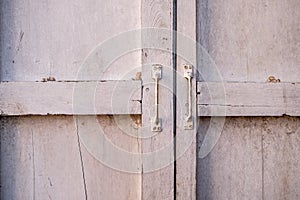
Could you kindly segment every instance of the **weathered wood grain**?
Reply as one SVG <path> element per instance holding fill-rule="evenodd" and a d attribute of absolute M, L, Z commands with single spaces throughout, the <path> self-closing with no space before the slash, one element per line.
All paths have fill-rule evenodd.
<path fill-rule="evenodd" d="M 198 84 L 198 106 L 198 116 L 280 116 L 284 115 L 299 116 L 300 113 L 298 103 L 300 100 L 299 91 L 300 93 L 300 88 L 299 84 L 287 83 L 220 83 L 214 82 L 206 83 L 202 82 Z"/>
<path fill-rule="evenodd" d="M 191 200 L 196 199 L 196 161 L 197 157 L 196 152 L 196 137 L 198 125 L 197 122 L 197 89 L 197 73 L 196 50 L 196 1 L 192 0 L 188 0 L 184 1 L 177 1 L 177 55 L 177 90 L 176 95 L 177 103 L 176 110 L 177 108 L 176 121 L 177 126 L 176 135 L 176 199 L 189 199 Z M 193 71 L 194 75 L 192 79 L 192 102 L 193 130 L 184 130 L 184 124 L 185 118 L 188 111 L 188 98 L 189 92 L 188 81 L 184 76 L 184 65 L 189 64 L 194 67 Z"/>
<path fill-rule="evenodd" d="M 0 161 L 1 186 L 0 189 L 1 199 L 34 199 L 35 194 L 34 189 L 34 174 L 33 159 L 32 132 L 30 127 L 23 123 L 19 120 L 15 118 L 1 118 L 0 122 L 1 126 L 0 135 L 1 141 L 0 150 L 1 148 Z"/>
<path fill-rule="evenodd" d="M 265 82 L 269 76 L 274 76 L 285 82 L 299 82 L 299 78 L 300 70 L 299 66 L 300 58 L 300 3 L 298 0 L 278 1 L 268 1 L 254 0 L 250 1 L 236 0 L 229 1 L 215 0 L 200 0 L 198 4 L 198 39 L 202 46 L 210 56 L 199 64 L 199 71 L 205 79 L 201 81 L 214 81 L 218 78 L 224 81 L 244 81 Z M 212 62 L 208 61 L 210 58 L 216 65 L 219 71 L 212 71 L 211 66 Z"/>
<path fill-rule="evenodd" d="M 141 81 L 107 81 L 105 82 L 24 82 L 2 82 L 0 85 L 0 107 L 2 115 L 44 115 L 53 114 L 74 115 L 105 114 L 141 114 Z"/>
<path fill-rule="evenodd" d="M 263 199 L 262 196 L 263 185 L 262 178 L 263 173 L 262 170 L 262 134 L 260 130 L 260 124 L 261 118 L 255 118 L 251 117 L 245 118 L 240 117 L 236 118 L 231 117 L 226 119 L 221 135 L 217 143 L 212 150 L 206 157 L 197 159 L 198 174 L 197 175 L 197 199 Z M 211 125 L 211 118 L 204 117 L 199 119 L 198 142 L 198 152 L 203 146 L 204 138 L 210 128 L 214 128 Z"/>
<path fill-rule="evenodd" d="M 170 52 L 172 49 L 172 12 L 173 2 L 170 0 L 163 1 L 151 0 L 142 0 L 141 10 L 142 28 L 150 27 L 151 28 L 158 28 L 149 31 L 145 30 L 142 34 L 142 73 L 143 85 L 142 122 L 143 126 L 142 131 L 142 158 L 143 165 L 142 188 L 142 199 L 174 199 L 174 168 L 173 129 L 173 99 L 172 101 L 173 92 L 172 53 Z M 151 120 L 154 116 L 155 97 L 154 92 L 155 85 L 151 75 L 152 64 L 162 64 L 162 78 L 159 82 L 159 116 L 162 120 L 162 132 L 151 132 Z"/>
<path fill-rule="evenodd" d="M 99 75 L 92 72 L 80 76 L 81 69 L 87 55 L 100 43 L 106 41 L 115 35 L 121 34 L 125 31 L 140 28 L 141 24 L 141 1 L 123 1 L 119 0 L 105 1 L 89 0 L 85 1 L 75 0 L 71 2 L 67 0 L 57 1 L 18 0 L 12 1 L 5 0 L 0 2 L 0 81 L 31 81 L 17 83 L 0 83 L 2 115 L 66 115 L 123 114 L 127 114 L 141 114 L 141 81 L 115 82 L 91 82 L 102 78 L 106 80 L 130 80 L 136 77 L 136 72 L 141 72 L 141 51 L 137 49 L 110 60 L 109 66 L 105 66 L 107 59 L 102 53 L 94 64 L 100 68 L 109 67 Z M 78 140 L 78 131 L 71 116 L 46 116 L 40 117 L 5 117 L 1 129 L 1 199 L 132 199 L 141 199 L 141 175 L 122 172 L 109 168 L 95 160 Z M 99 117 L 102 125 L 107 128 L 111 141 L 115 144 L 132 150 L 140 156 L 140 147 L 139 136 L 132 137 L 126 136 L 125 132 L 108 117 Z M 59 81 L 86 81 L 84 82 L 58 82 L 36 83 L 32 81 L 39 81 L 50 76 Z M 124 124 L 133 125 L 127 120 L 123 120 Z M 116 49 L 116 45 L 109 45 L 110 48 Z M 106 56 L 112 50 L 107 48 Z M 78 107 L 74 107 L 74 101 Z M 35 158 L 33 163 L 33 153 Z"/>
<path fill-rule="evenodd" d="M 286 104 L 286 113 L 287 115 L 296 116 L 300 116 L 300 84 L 285 84 L 285 92 L 284 97 Z"/>
<path fill-rule="evenodd" d="M 140 139 L 141 127 L 141 121 L 140 116 L 131 117 L 127 115 L 125 116 L 97 116 L 96 118 L 92 116 L 78 116 L 77 118 L 78 132 L 80 140 L 80 148 L 82 156 L 83 167 L 87 192 L 87 199 L 107 199 L 116 200 L 141 199 L 141 179 L 142 175 L 141 150 L 141 143 Z M 129 156 L 123 157 L 119 154 L 115 154 L 102 139 L 94 141 L 96 146 L 103 149 L 100 154 L 107 157 L 99 159 L 101 157 L 86 140 L 83 134 L 92 134 L 91 131 L 99 134 L 99 130 L 100 126 L 106 138 L 115 148 L 127 152 L 132 155 L 135 154 L 138 159 L 133 159 Z M 113 163 L 120 163 L 117 165 L 106 162 L 108 159 L 112 159 L 114 156 L 117 160 Z M 98 125 L 96 129 L 92 128 L 93 121 L 97 120 Z M 132 162 L 138 168 L 127 168 L 127 166 L 132 166 Z M 93 137 L 89 137 L 88 139 L 93 139 Z M 89 133 L 85 132 L 89 129 Z"/>
<path fill-rule="evenodd" d="M 290 117 L 281 117 L 279 118 L 259 118 L 260 120 L 257 127 L 260 132 L 261 130 L 263 137 L 263 152 L 264 190 L 263 199 L 272 199 L 276 200 L 283 199 L 300 199 L 300 167 L 299 169 L 300 163 L 300 118 Z"/>
<path fill-rule="evenodd" d="M 73 117 L 52 116 L 34 117 L 5 117 L 1 119 L 1 199 L 85 199 L 84 184 L 75 125 Z"/>
<path fill-rule="evenodd" d="M 77 133 L 81 131 L 83 126 L 88 126 L 88 123 L 84 124 L 76 125 L 75 120 L 72 116 L 27 116 L 25 117 L 5 117 L 1 119 L 1 199 L 87 199 L 120 199 L 141 199 L 141 161 L 140 163 L 139 173 L 135 172 L 123 172 L 117 169 L 110 168 L 93 157 L 78 137 Z M 116 147 L 121 148 L 134 154 L 140 154 L 141 148 L 139 139 L 140 129 L 140 121 L 139 117 L 121 116 L 116 117 L 100 116 L 98 118 L 99 123 L 105 130 L 106 135 Z M 94 117 L 88 116 L 82 116 L 86 122 L 92 121 Z M 132 160 L 127 160 L 121 167 Z"/>
<path fill-rule="evenodd" d="M 198 39 L 206 53 L 200 52 L 198 56 L 199 61 L 200 81 L 207 82 L 217 81 L 233 82 L 237 83 L 225 83 L 225 91 L 221 86 L 208 90 L 204 83 L 198 87 L 204 93 L 198 95 L 198 113 L 200 120 L 199 145 L 202 144 L 210 119 L 202 116 L 280 116 L 284 115 L 299 116 L 299 53 L 299 39 L 300 16 L 298 11 L 300 7 L 300 2 L 296 0 L 280 1 L 263 1 L 257 0 L 249 1 L 235 0 L 231 1 L 209 0 L 199 0 L 197 9 L 199 14 L 197 24 Z M 215 147 L 209 155 L 203 159 L 198 158 L 198 169 L 197 180 L 198 184 L 197 197 L 201 199 L 299 199 L 299 160 L 297 156 L 299 152 L 299 141 L 297 132 L 299 125 L 298 118 L 292 117 L 228 117 L 220 139 Z M 274 76 L 282 80 L 280 84 L 265 83 L 269 76 Z"/>
<path fill-rule="evenodd" d="M 299 125 L 300 121 L 299 117 L 230 117 L 226 118 L 226 122 L 220 138 L 217 144 L 207 157 L 203 159 L 198 158 L 198 173 L 197 178 L 198 184 L 198 198 L 203 199 L 298 199 L 300 195 L 299 184 L 299 177 L 300 173 L 299 166 L 299 155 L 300 150 L 299 146 L 300 138 Z M 201 125 L 198 134 L 199 149 L 203 144 L 203 139 L 206 134 L 211 122 L 209 117 L 200 118 Z"/>
<path fill-rule="evenodd" d="M 132 1 L 116 0 L 105 1 L 91 0 L 82 1 L 78 0 L 43 1 L 37 0 L 1 0 L 0 57 L 1 57 L 0 72 L 0 81 L 39 81 L 46 77 L 52 76 L 59 80 L 78 80 L 78 74 L 85 59 L 94 48 L 99 44 L 109 40 L 114 36 L 130 30 L 137 29 L 141 26 L 140 10 L 141 3 L 137 0 Z M 107 69 L 100 74 L 104 76 L 106 80 L 120 80 L 124 79 L 129 80 L 134 77 L 136 72 L 141 70 L 140 61 L 141 56 L 140 50 L 132 51 L 113 59 Z M 95 80 L 95 75 L 90 73 L 90 77 L 85 77 L 85 80 Z M 99 67 L 106 67 L 100 58 L 97 63 Z M 110 48 L 115 48 L 115 45 L 111 45 Z M 97 75 L 96 80 L 100 77 Z"/>

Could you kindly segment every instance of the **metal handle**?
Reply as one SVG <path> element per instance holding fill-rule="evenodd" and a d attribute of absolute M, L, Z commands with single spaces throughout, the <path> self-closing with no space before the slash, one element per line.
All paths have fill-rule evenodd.
<path fill-rule="evenodd" d="M 151 127 L 152 132 L 160 132 L 162 131 L 161 124 L 161 119 L 159 117 L 158 101 L 159 99 L 158 93 L 159 85 L 159 80 L 161 79 L 162 75 L 162 66 L 160 65 L 153 65 L 152 68 L 152 77 L 155 81 L 155 115 L 153 119 L 152 118 Z"/>
<path fill-rule="evenodd" d="M 193 125 L 192 108 L 192 86 L 193 70 L 193 66 L 191 65 L 185 65 L 184 68 L 184 76 L 188 81 L 188 110 L 186 114 L 185 113 L 184 125 L 184 129 L 187 130 L 191 130 L 193 129 Z"/>

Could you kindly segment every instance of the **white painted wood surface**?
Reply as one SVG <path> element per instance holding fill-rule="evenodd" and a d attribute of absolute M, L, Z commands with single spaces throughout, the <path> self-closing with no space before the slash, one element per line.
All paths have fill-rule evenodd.
<path fill-rule="evenodd" d="M 199 61 L 200 81 L 205 82 L 198 85 L 198 113 L 200 117 L 198 139 L 199 147 L 203 142 L 204 137 L 210 124 L 210 119 L 219 118 L 214 116 L 238 116 L 236 117 L 226 117 L 226 122 L 220 138 L 217 144 L 207 157 L 203 159 L 198 158 L 197 183 L 198 181 L 197 194 L 198 199 L 299 199 L 299 180 L 294 177 L 299 177 L 299 160 L 297 156 L 299 152 L 299 123 L 298 117 L 242 117 L 246 116 L 280 116 L 284 115 L 299 116 L 299 52 L 300 2 L 296 0 L 280 1 L 265 1 L 255 0 L 251 1 L 235 0 L 230 1 L 212 0 L 199 0 L 198 5 L 198 16 L 197 25 L 198 39 L 206 53 L 199 53 L 198 57 Z M 266 83 L 269 76 L 275 76 L 282 83 Z M 210 82 L 221 82 L 212 84 L 210 91 L 206 85 Z"/>
<path fill-rule="evenodd" d="M 276 200 L 283 199 L 300 199 L 300 167 L 300 159 L 299 155 L 300 151 L 300 118 L 290 117 L 285 117 L 283 118 L 265 118 L 260 120 L 261 127 L 257 128 L 262 132 L 263 140 L 263 151 L 264 189 L 264 199 L 272 199 Z"/>
<path fill-rule="evenodd" d="M 284 82 L 279 84 L 263 83 L 228 83 L 225 94 L 226 100 L 224 106 L 222 99 L 213 91 L 211 99 L 207 92 L 199 94 L 198 115 L 203 116 L 211 116 L 211 110 L 226 110 L 227 116 L 279 116 L 284 115 L 299 116 L 299 16 L 299 0 L 279 1 L 249 1 L 235 0 L 228 2 L 217 0 L 201 0 L 199 3 L 198 40 L 208 52 L 220 71 L 220 79 L 227 81 L 239 81 L 264 82 L 272 75 Z M 151 173 L 145 172 L 161 163 L 160 156 L 149 159 L 144 156 L 144 175 L 116 171 L 98 162 L 77 139 L 78 130 L 74 126 L 72 116 L 27 116 L 25 117 L 5 117 L 1 119 L 1 199 L 169 199 L 174 199 L 174 168 L 173 163 Z M 98 44 L 115 34 L 141 27 L 158 27 L 172 29 L 172 1 L 123 1 L 119 0 L 105 1 L 89 0 L 85 1 L 77 0 L 73 1 L 1 0 L 0 57 L 0 81 L 39 81 L 52 75 L 57 81 L 78 80 L 78 71 L 88 53 Z M 299 199 L 299 158 L 299 125 L 298 118 L 240 118 L 229 118 L 219 142 L 210 155 L 203 160 L 198 159 L 198 197 L 210 199 L 260 199 L 264 198 L 283 199 Z M 159 63 L 172 68 L 171 54 L 155 50 L 144 49 L 142 53 L 138 50 L 121 56 L 112 63 L 109 69 L 101 74 L 107 80 L 132 79 L 141 69 L 140 64 L 146 64 L 142 72 L 144 88 L 143 110 L 140 106 L 141 97 L 132 100 L 128 90 L 123 91 L 130 100 L 121 105 L 117 103 L 113 110 L 107 104 L 112 94 L 100 87 L 95 100 L 99 106 L 95 111 L 73 113 L 72 107 L 73 83 L 56 82 L 42 83 L 0 83 L 1 108 L 3 115 L 62 114 L 139 114 L 143 113 L 143 137 L 148 135 L 150 119 L 153 115 L 154 96 L 153 85 L 149 68 L 152 63 Z M 172 92 L 168 89 L 173 87 L 170 77 L 163 77 L 160 92 L 160 106 L 163 122 L 163 132 L 142 141 L 138 138 L 128 139 L 110 117 L 104 116 L 99 117 L 99 121 L 107 130 L 112 141 L 123 148 L 139 152 L 142 144 L 143 155 L 173 143 Z M 177 199 L 193 198 L 193 149 L 178 161 L 177 178 Z M 211 72 L 205 59 L 199 66 L 200 72 L 205 75 L 205 81 L 213 81 L 219 76 Z M 179 30 L 186 26 L 191 31 L 192 20 L 180 18 L 181 14 L 189 16 L 195 14 L 188 11 L 178 15 Z M 152 43 L 164 43 L 164 50 L 171 50 L 172 34 L 161 37 Z M 203 135 L 208 118 L 200 120 L 200 142 Z M 177 3 L 179 10 L 191 9 L 191 4 L 181 1 Z M 163 159 L 168 163 L 172 163 L 173 151 Z M 98 80 L 93 76 L 85 76 L 85 81 Z M 116 99 L 121 97 L 115 91 Z M 99 67 L 105 65 L 100 60 Z M 185 188 L 190 184 L 190 190 Z M 127 107 L 133 110 L 128 112 Z"/>
<path fill-rule="evenodd" d="M 285 109 L 286 115 L 296 116 L 300 116 L 300 84 L 285 84 L 285 92 L 284 96 L 286 104 L 286 111 Z"/>
<path fill-rule="evenodd" d="M 2 82 L 0 85 L 0 109 L 2 115 L 56 115 L 60 114 L 67 115 L 82 115 L 105 114 L 141 114 L 141 81 L 106 81 L 104 82 Z"/>
<path fill-rule="evenodd" d="M 0 157 L 1 175 L 0 182 L 1 180 L 0 197 L 2 199 L 34 199 L 34 176 L 33 157 L 32 134 L 31 127 L 19 121 L 23 121 L 15 118 L 1 118 L 1 129 L 0 133 L 1 143 L 1 151 Z"/>
<path fill-rule="evenodd" d="M 85 129 L 90 129 L 92 123 L 95 118 L 94 116 L 78 116 L 77 120 L 79 139 L 80 137 L 80 149 L 82 157 L 83 167 L 85 177 L 85 181 L 87 193 L 87 199 L 103 199 L 118 200 L 122 199 L 127 200 L 132 199 L 137 200 L 141 199 L 141 177 L 142 170 L 141 157 L 137 160 L 130 160 L 130 157 L 119 158 L 118 162 L 118 166 L 113 166 L 103 160 L 99 159 L 98 155 L 93 154 L 92 146 L 91 148 L 81 135 L 86 133 Z M 137 115 L 133 116 L 126 115 L 122 116 L 115 116 L 97 116 L 96 119 L 104 134 L 108 141 L 117 148 L 124 151 L 141 156 L 141 143 L 140 139 L 141 127 L 141 117 Z M 102 155 L 106 155 L 107 158 L 118 157 L 120 156 L 115 154 L 109 148 L 105 147 L 104 141 L 99 140 L 95 141 L 95 145 L 103 147 Z M 134 164 L 139 168 L 126 171 L 122 170 L 128 165 L 131 165 L 132 162 L 139 162 Z M 97 126 L 95 129 L 90 130 L 98 133 L 99 130 Z"/>
<path fill-rule="evenodd" d="M 79 139 L 77 133 L 81 131 L 83 126 L 88 126 L 89 124 L 80 124 L 76 125 L 75 120 L 72 116 L 23 116 L 21 117 L 5 117 L 1 119 L 1 199 L 111 199 L 140 199 L 141 193 L 141 173 L 129 173 L 122 172 L 105 165 L 91 155 Z M 114 117 L 102 116 L 97 117 L 99 123 L 105 130 L 106 135 L 116 146 L 133 153 L 139 153 L 141 148 L 139 140 L 128 133 L 140 133 L 140 124 L 137 124 L 139 117 L 120 116 L 123 125 L 126 124 L 131 131 L 127 133 L 116 124 Z M 82 116 L 88 121 L 92 121 L 94 117 L 88 116 Z M 100 146 L 102 141 L 98 141 Z"/>
<path fill-rule="evenodd" d="M 210 153 L 204 159 L 198 158 L 198 172 L 197 176 L 198 186 L 197 195 L 198 199 L 254 199 L 261 200 L 263 187 L 262 180 L 262 138 L 261 133 L 255 123 L 259 123 L 261 119 L 256 120 L 256 118 L 227 118 L 221 135 L 216 145 Z M 198 148 L 200 149 L 208 129 L 210 128 L 211 118 L 200 118 L 199 122 L 198 141 Z"/>
<path fill-rule="evenodd" d="M 156 30 L 142 35 L 142 73 L 143 87 L 142 122 L 143 126 L 142 131 L 142 157 L 143 165 L 142 188 L 142 199 L 146 200 L 155 199 L 174 199 L 174 174 L 173 123 L 173 95 L 172 91 L 173 86 L 172 61 L 172 53 L 170 52 L 172 48 L 172 13 L 173 1 L 169 0 L 164 1 L 150 0 L 142 0 L 142 28 L 150 27 L 153 28 L 162 28 L 165 30 Z M 162 132 L 151 132 L 151 120 L 154 116 L 155 97 L 154 92 L 155 85 L 151 75 L 152 64 L 162 64 L 162 78 L 159 82 L 159 116 L 162 120 Z M 146 48 L 147 47 L 152 47 L 152 49 Z"/>
<path fill-rule="evenodd" d="M 71 1 L 67 0 L 42 1 L 38 0 L 1 0 L 1 21 L 0 36 L 1 44 L 0 48 L 1 64 L 0 68 L 1 72 L 0 81 L 40 81 L 46 77 L 52 76 L 59 80 L 78 80 L 78 73 L 85 59 L 88 55 L 97 45 L 107 41 L 114 36 L 130 30 L 137 29 L 141 26 L 140 8 L 141 2 L 137 0 L 126 1 L 122 0 L 112 0 L 108 1 L 102 0 L 75 0 Z M 109 67 L 102 75 L 107 80 L 120 80 L 124 79 L 129 80 L 134 77 L 136 72 L 141 70 L 140 63 L 141 54 L 139 49 L 125 54 L 111 60 Z M 94 74 L 90 74 L 90 78 L 86 76 L 84 80 L 95 80 Z M 98 59 L 97 65 L 100 67 L 107 67 Z M 115 48 L 114 44 L 110 48 Z M 95 78 L 98 80 L 99 76 Z"/>
<path fill-rule="evenodd" d="M 95 83 L 81 82 L 77 83 L 71 82 L 48 82 L 44 83 L 40 82 L 15 82 L 1 83 L 0 86 L 1 99 L 0 104 L 3 115 L 30 115 L 34 114 L 38 115 L 57 114 L 71 115 L 74 114 L 141 114 L 141 88 L 140 81 L 108 81 Z M 198 116 L 211 116 L 212 110 L 216 110 L 216 116 L 247 116 L 280 116 L 284 114 L 292 116 L 299 116 L 300 87 L 299 84 L 289 83 L 213 83 L 214 82 L 206 83 L 198 83 L 198 112 Z M 74 89 L 79 88 L 86 88 L 95 90 L 95 107 L 73 108 L 74 96 Z M 224 109 L 226 113 L 221 113 Z M 127 103 L 124 99 L 128 99 Z M 220 108 L 220 113 L 217 112 Z"/>
<path fill-rule="evenodd" d="M 141 81 L 131 81 L 141 69 L 141 51 L 137 50 L 121 55 L 112 60 L 109 66 L 105 66 L 100 57 L 95 64 L 100 68 L 109 67 L 100 74 L 87 73 L 84 77 L 78 74 L 86 57 L 98 44 L 106 41 L 110 38 L 129 30 L 140 28 L 141 24 L 141 2 L 117 0 L 107 1 L 89 0 L 85 1 L 77 0 L 73 1 L 65 0 L 60 1 L 18 0 L 13 1 L 5 0 L 0 2 L 1 9 L 0 42 L 0 81 L 12 81 L 5 83 L 1 82 L 1 107 L 3 115 L 44 115 L 51 114 L 59 116 L 36 116 L 6 117 L 1 120 L 1 199 L 119 199 L 141 199 L 141 175 L 112 169 L 102 164 L 92 156 L 78 140 L 79 129 L 76 125 L 72 116 L 60 116 L 67 114 L 94 115 L 121 114 L 129 119 L 123 123 L 130 122 L 130 114 L 141 114 Z M 108 116 L 102 116 L 98 119 L 107 130 L 112 142 L 126 149 L 140 149 L 139 137 L 124 136 L 126 132 L 119 127 Z M 83 90 L 81 98 L 73 98 L 75 85 Z M 57 82 L 35 82 L 51 76 L 55 78 Z M 74 99 L 78 105 L 87 105 L 87 107 L 73 109 Z M 84 86 L 96 86 L 93 97 L 90 88 Z M 32 131 L 35 147 L 32 152 Z M 98 79 L 107 81 L 94 84 Z M 35 153 L 34 165 L 32 160 L 33 152 Z M 95 110 L 90 107 L 95 101 Z M 114 80 L 128 80 L 119 82 Z M 115 45 L 109 46 L 115 49 Z M 88 90 L 85 94 L 84 88 Z"/>
<path fill-rule="evenodd" d="M 196 161 L 197 157 L 196 152 L 197 151 L 196 144 L 196 136 L 198 127 L 197 118 L 197 73 L 196 50 L 196 0 L 186 0 L 184 1 L 177 1 L 177 75 L 177 91 L 176 95 L 177 103 L 177 117 L 176 125 L 177 123 L 176 140 L 176 199 L 183 199 L 196 200 Z M 184 76 L 184 65 L 189 64 L 193 65 L 193 69 L 194 75 L 192 79 L 192 112 L 194 129 L 185 131 L 184 126 L 185 117 L 188 111 L 188 81 Z"/>
<path fill-rule="evenodd" d="M 299 94 L 300 92 L 300 85 L 293 83 L 222 83 L 214 82 L 206 83 L 202 82 L 198 84 L 198 106 L 198 116 L 283 116 L 281 115 L 299 116 L 300 112 L 299 104 L 300 98 Z"/>
<path fill-rule="evenodd" d="M 269 76 L 274 76 L 284 82 L 299 82 L 299 78 L 300 70 L 299 66 L 300 58 L 300 11 L 300 1 L 296 0 L 280 1 L 269 1 L 253 0 L 249 1 L 239 0 L 224 1 L 220 0 L 200 0 L 198 3 L 198 37 L 199 41 L 217 67 L 219 72 L 210 70 L 213 64 L 208 58 L 199 63 L 200 74 L 207 79 L 200 81 L 215 81 L 216 77 L 224 81 L 236 81 L 265 82 Z"/>
<path fill-rule="evenodd" d="M 53 116 L 36 117 L 34 116 L 26 117 L 5 117 L 1 119 L 1 175 L 1 199 L 85 199 L 83 175 L 79 152 L 76 128 L 73 117 Z"/>
<path fill-rule="evenodd" d="M 226 118 L 226 122 L 220 138 L 217 144 L 207 157 L 203 159 L 198 158 L 198 171 L 197 180 L 199 185 L 197 195 L 199 199 L 292 199 L 298 199 L 300 195 L 299 182 L 300 171 L 299 168 L 299 156 L 300 151 L 299 144 L 300 131 L 299 126 L 300 121 L 298 117 L 230 117 Z M 198 140 L 200 149 L 210 123 L 210 118 L 206 117 L 202 117 L 199 121 L 201 125 L 199 129 L 199 136 Z"/>

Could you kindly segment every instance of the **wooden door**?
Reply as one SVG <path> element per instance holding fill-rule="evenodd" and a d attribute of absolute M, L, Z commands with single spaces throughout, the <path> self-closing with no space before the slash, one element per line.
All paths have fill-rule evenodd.
<path fill-rule="evenodd" d="M 197 39 L 200 44 L 198 51 L 198 69 L 201 76 L 198 85 L 198 113 L 199 117 L 197 171 L 197 199 L 298 199 L 300 194 L 298 178 L 300 174 L 299 150 L 299 82 L 298 78 L 300 74 L 299 59 L 299 18 L 300 3 L 296 0 L 286 1 L 261 1 L 257 0 L 249 1 L 235 0 L 231 1 L 207 0 L 199 0 L 197 6 Z M 219 134 L 213 136 L 214 132 Z"/>
<path fill-rule="evenodd" d="M 1 199 L 277 199 L 296 199 L 299 195 L 299 112 L 299 96 L 298 29 L 299 25 L 297 11 L 299 4 L 296 0 L 285 2 L 247 2 L 239 0 L 225 3 L 217 0 L 156 1 L 102 0 L 73 1 L 3 0 L 1 4 L 1 72 L 0 76 L 1 142 Z"/>
<path fill-rule="evenodd" d="M 197 125 L 196 120 L 196 78 L 190 82 L 185 78 L 183 69 L 186 64 L 195 65 L 195 44 L 192 48 L 192 58 L 180 59 L 175 52 L 177 48 L 177 13 L 186 12 L 190 7 L 193 20 L 195 19 L 195 1 L 188 2 L 189 7 L 185 7 L 182 2 L 177 5 L 175 1 L 98 1 L 94 0 L 82 1 L 40 1 L 36 0 L 16 1 L 3 0 L 1 4 L 1 82 L 0 86 L 1 126 L 1 199 L 176 199 L 194 199 L 196 194 L 195 155 Z M 190 107 L 193 127 L 184 129 L 184 117 L 188 111 Z M 194 20 L 185 31 L 195 38 L 195 25 Z M 188 20 L 183 14 L 181 24 Z M 183 106 L 189 96 L 188 107 Z M 182 109 L 178 114 L 176 107 Z M 183 85 L 178 87 L 180 81 Z"/>
<path fill-rule="evenodd" d="M 124 32 L 140 28 L 141 20 L 141 1 L 114 1 L 78 0 L 73 1 L 65 0 L 54 1 L 26 0 L 5 0 L 0 3 L 1 11 L 1 116 L 1 199 L 141 199 L 141 168 L 138 160 L 134 160 L 135 171 L 128 172 L 110 167 L 108 158 L 114 157 L 107 151 L 103 151 L 104 157 L 102 162 L 96 157 L 100 155 L 94 152 L 89 140 L 84 140 L 85 133 L 89 130 L 93 133 L 100 131 L 91 129 L 95 124 L 104 131 L 106 139 L 123 150 L 140 156 L 141 147 L 139 139 L 141 119 L 141 80 L 135 77 L 137 72 L 141 72 L 141 51 L 137 50 L 114 58 L 109 65 L 109 70 L 103 71 L 103 67 L 109 58 L 106 57 L 102 60 L 94 60 L 101 70 L 89 71 L 85 66 L 90 60 L 88 56 L 92 50 L 112 37 Z M 117 100 L 121 95 L 125 101 L 115 101 L 115 107 L 111 106 L 111 98 Z M 98 141 L 97 146 L 103 147 L 103 143 Z M 128 159 L 123 163 L 131 163 Z"/>

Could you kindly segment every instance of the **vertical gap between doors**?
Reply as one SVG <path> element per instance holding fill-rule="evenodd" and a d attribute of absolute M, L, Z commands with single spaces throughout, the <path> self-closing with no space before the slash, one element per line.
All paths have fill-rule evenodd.
<path fill-rule="evenodd" d="M 173 140 L 174 144 L 173 148 L 174 154 L 174 193 L 174 200 L 176 200 L 176 195 L 177 191 L 176 186 L 176 176 L 177 172 L 176 157 L 176 130 L 177 118 L 176 120 L 177 114 L 177 102 L 176 98 L 177 92 L 177 0 L 173 0 L 173 12 L 172 21 L 173 25 L 172 38 L 173 36 L 172 49 L 173 73 Z"/>

